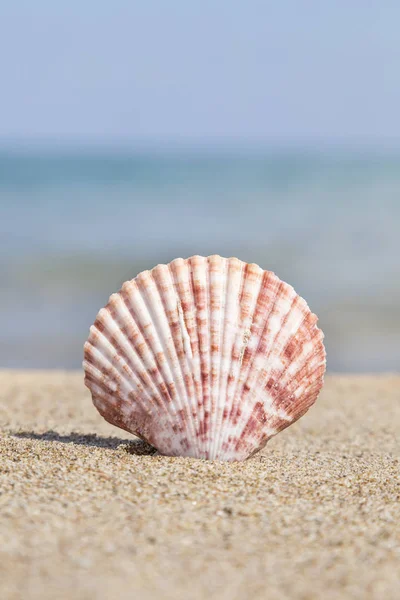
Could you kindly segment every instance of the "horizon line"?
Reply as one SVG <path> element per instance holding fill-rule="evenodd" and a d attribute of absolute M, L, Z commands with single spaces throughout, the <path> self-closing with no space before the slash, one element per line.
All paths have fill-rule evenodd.
<path fill-rule="evenodd" d="M 179 154 L 183 152 L 193 154 L 224 154 L 228 155 L 286 153 L 329 154 L 338 152 L 352 154 L 371 154 L 400 153 L 400 140 L 393 141 L 372 139 L 313 139 L 275 139 L 255 140 L 239 138 L 201 139 L 165 139 L 153 140 L 89 138 L 62 139 L 52 138 L 39 138 L 0 137 L 0 153 L 18 153 L 45 152 L 49 151 L 59 154 L 74 152 L 96 154 L 162 154 Z"/>

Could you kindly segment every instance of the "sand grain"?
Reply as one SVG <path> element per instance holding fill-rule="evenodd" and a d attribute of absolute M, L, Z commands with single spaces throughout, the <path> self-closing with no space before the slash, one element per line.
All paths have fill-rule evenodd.
<path fill-rule="evenodd" d="M 327 377 L 325 388 L 315 407 L 299 422 L 271 440 L 264 452 L 246 463 L 227 464 L 152 456 L 144 444 L 132 444 L 127 434 L 105 423 L 93 407 L 80 373 L 0 371 L 0 599 L 18 600 L 135 598 L 236 599 L 304 599 L 322 598 L 397 599 L 400 582 L 400 479 L 399 474 L 400 376 Z"/>

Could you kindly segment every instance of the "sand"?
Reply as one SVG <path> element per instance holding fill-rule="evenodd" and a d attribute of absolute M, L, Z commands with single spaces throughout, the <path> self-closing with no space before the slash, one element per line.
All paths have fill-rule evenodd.
<path fill-rule="evenodd" d="M 270 441 L 264 452 L 248 462 L 233 464 L 153 456 L 144 444 L 133 443 L 128 434 L 105 423 L 93 407 L 82 381 L 82 373 L 0 371 L 0 596 L 1 600 L 126 599 L 142 598 L 227 599 L 399 599 L 400 590 L 400 478 L 399 474 L 400 376 L 329 376 L 318 402 L 303 419 Z"/>

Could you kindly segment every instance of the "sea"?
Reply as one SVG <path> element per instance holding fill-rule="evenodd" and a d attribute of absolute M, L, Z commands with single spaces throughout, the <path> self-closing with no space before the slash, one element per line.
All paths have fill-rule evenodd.
<path fill-rule="evenodd" d="M 0 368 L 81 368 L 82 347 L 97 312 L 106 302 L 110 294 L 142 270 L 180 256 L 219 254 L 257 263 L 293 285 L 319 317 L 319 324 L 325 334 L 329 372 L 394 372 L 400 369 L 400 153 L 391 152 L 276 150 L 187 150 L 173 151 L 10 149 L 0 150 Z"/>

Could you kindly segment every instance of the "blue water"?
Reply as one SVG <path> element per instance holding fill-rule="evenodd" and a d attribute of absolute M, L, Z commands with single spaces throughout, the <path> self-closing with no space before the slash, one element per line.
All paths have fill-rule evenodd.
<path fill-rule="evenodd" d="M 0 153 L 0 367 L 80 367 L 83 342 L 99 308 L 104 305 L 109 295 L 141 270 L 182 255 L 207 254 L 235 255 L 274 271 L 304 296 L 318 316 L 325 334 L 330 371 L 377 371 L 400 370 L 400 155 L 286 152 L 244 153 L 131 154 L 7 152 Z"/>

